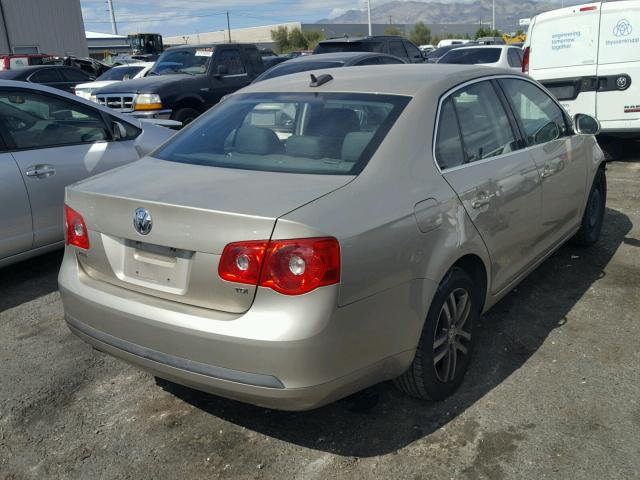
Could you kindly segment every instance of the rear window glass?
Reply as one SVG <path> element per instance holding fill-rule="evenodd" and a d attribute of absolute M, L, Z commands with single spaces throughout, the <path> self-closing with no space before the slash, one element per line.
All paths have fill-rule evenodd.
<path fill-rule="evenodd" d="M 344 175 L 354 175 L 361 172 L 411 98 L 405 96 L 341 93 L 319 93 L 262 93 L 235 95 L 221 103 L 154 153 L 156 158 L 182 163 L 263 171 Z"/>
<path fill-rule="evenodd" d="M 340 62 L 330 62 L 326 61 L 322 62 L 318 61 L 319 62 L 295 62 L 278 65 L 260 75 L 255 81 L 260 81 L 285 75 L 307 71 L 322 69 L 341 67 L 343 64 Z"/>
<path fill-rule="evenodd" d="M 453 64 L 480 64 L 495 63 L 499 61 L 501 53 L 501 48 L 491 48 L 463 49 L 461 48 L 452 50 L 440 59 L 440 63 Z"/>
<path fill-rule="evenodd" d="M 381 42 L 370 41 L 372 42 L 336 42 L 322 43 L 317 46 L 314 52 L 316 54 L 325 53 L 348 52 L 354 51 L 359 52 L 369 52 L 384 53 L 384 44 Z"/>

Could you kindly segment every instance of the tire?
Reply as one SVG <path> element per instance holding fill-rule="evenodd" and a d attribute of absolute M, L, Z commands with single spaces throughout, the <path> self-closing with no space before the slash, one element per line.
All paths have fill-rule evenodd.
<path fill-rule="evenodd" d="M 453 394 L 461 384 L 469 365 L 476 339 L 473 333 L 473 328 L 480 315 L 481 303 L 481 292 L 467 273 L 459 267 L 453 267 L 440 284 L 429 309 L 413 362 L 407 371 L 395 380 L 396 387 L 410 395 L 425 400 L 442 400 Z M 449 334 L 450 317 L 453 317 L 456 327 L 453 334 Z M 455 299 L 456 310 L 461 311 L 456 316 L 453 303 Z M 466 295 L 466 303 L 462 300 Z"/>
<path fill-rule="evenodd" d="M 199 111 L 193 108 L 187 108 L 180 108 L 174 111 L 170 119 L 181 122 L 185 126 L 192 122 L 194 120 L 200 115 Z"/>
<path fill-rule="evenodd" d="M 594 180 L 585 209 L 579 231 L 576 234 L 570 241 L 575 245 L 581 247 L 589 247 L 596 243 L 600 236 L 603 223 L 606 204 L 607 190 L 606 176 L 603 168 L 599 168 Z"/>

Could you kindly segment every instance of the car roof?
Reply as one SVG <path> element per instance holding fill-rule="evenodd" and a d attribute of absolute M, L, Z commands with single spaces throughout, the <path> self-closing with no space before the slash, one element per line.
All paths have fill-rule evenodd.
<path fill-rule="evenodd" d="M 287 64 L 298 63 L 304 63 L 318 61 L 325 61 L 344 62 L 372 57 L 389 57 L 398 58 L 387 54 L 374 52 L 334 52 L 332 53 L 327 53 L 308 55 L 298 57 L 291 59 L 286 62 Z"/>
<path fill-rule="evenodd" d="M 366 41 L 370 40 L 373 41 L 379 39 L 404 39 L 400 36 L 381 35 L 379 36 L 367 36 L 345 37 L 339 37 L 323 40 L 319 44 L 332 43 L 345 43 Z"/>
<path fill-rule="evenodd" d="M 492 45 L 472 45 L 460 47 L 454 50 L 476 49 L 492 49 L 501 48 L 499 49 L 507 48 L 511 47 L 511 45 L 501 44 L 496 44 Z M 516 48 L 518 47 L 513 47 Z"/>
<path fill-rule="evenodd" d="M 334 78 L 319 87 L 310 87 L 310 71 L 282 76 L 255 83 L 241 90 L 240 93 L 249 93 L 272 92 L 276 93 L 299 92 L 350 92 L 414 96 L 425 90 L 447 91 L 457 85 L 473 79 L 503 74 L 528 77 L 511 70 L 485 67 L 478 65 L 430 64 L 397 64 L 392 69 L 388 66 L 358 66 L 346 68 L 319 69 L 313 71 L 313 75 L 329 74 Z M 397 78 L 403 79 L 400 83 Z"/>
<path fill-rule="evenodd" d="M 224 46 L 229 46 L 252 47 L 256 47 L 255 44 L 243 43 L 207 43 L 205 44 L 189 44 L 174 46 L 166 49 L 165 51 L 172 50 L 170 51 L 183 50 L 188 50 L 202 48 L 218 48 Z"/>

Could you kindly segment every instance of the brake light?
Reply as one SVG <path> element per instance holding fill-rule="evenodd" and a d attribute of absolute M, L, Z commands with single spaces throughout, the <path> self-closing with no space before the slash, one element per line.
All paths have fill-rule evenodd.
<path fill-rule="evenodd" d="M 90 249 L 89 237 L 85 222 L 81 214 L 77 212 L 65 204 L 65 241 L 67 245 L 71 245 L 86 250 Z"/>
<path fill-rule="evenodd" d="M 529 72 L 530 51 L 530 47 L 526 47 L 524 51 L 522 65 L 522 72 L 526 74 L 530 73 Z"/>
<path fill-rule="evenodd" d="M 578 10 L 581 12 L 597 10 L 597 6 L 584 6 L 586 7 L 582 7 Z"/>
<path fill-rule="evenodd" d="M 269 241 L 249 241 L 228 244 L 224 249 L 218 267 L 219 276 L 223 279 L 228 281 L 253 285 L 258 283 L 261 267 Z"/>
<path fill-rule="evenodd" d="M 8 57 L 6 57 L 2 59 L 2 67 L 0 70 L 9 70 L 10 68 L 10 61 Z"/>
<path fill-rule="evenodd" d="M 230 244 L 225 247 L 219 265 L 219 274 L 222 279 L 234 282 L 264 286 L 286 295 L 300 295 L 314 290 L 319 287 L 335 284 L 340 281 L 340 249 L 338 240 L 331 237 L 284 240 L 240 242 Z"/>

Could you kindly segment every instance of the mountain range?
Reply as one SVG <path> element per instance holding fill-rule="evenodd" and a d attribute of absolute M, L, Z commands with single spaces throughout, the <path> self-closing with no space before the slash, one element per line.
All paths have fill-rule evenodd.
<path fill-rule="evenodd" d="M 453 23 L 468 24 L 477 24 L 481 22 L 486 25 L 490 25 L 492 14 L 492 1 L 486 0 L 471 2 L 454 2 L 450 3 L 414 1 L 394 1 L 377 4 L 373 0 L 371 14 L 373 23 L 413 24 L 419 21 L 429 24 L 449 24 Z M 495 0 L 496 22 L 496 28 L 505 31 L 510 31 L 518 28 L 519 19 L 527 18 L 544 11 L 561 8 L 561 1 L 535 0 Z M 367 23 L 367 10 L 357 10 L 353 9 L 333 18 L 320 20 L 316 23 Z"/>

